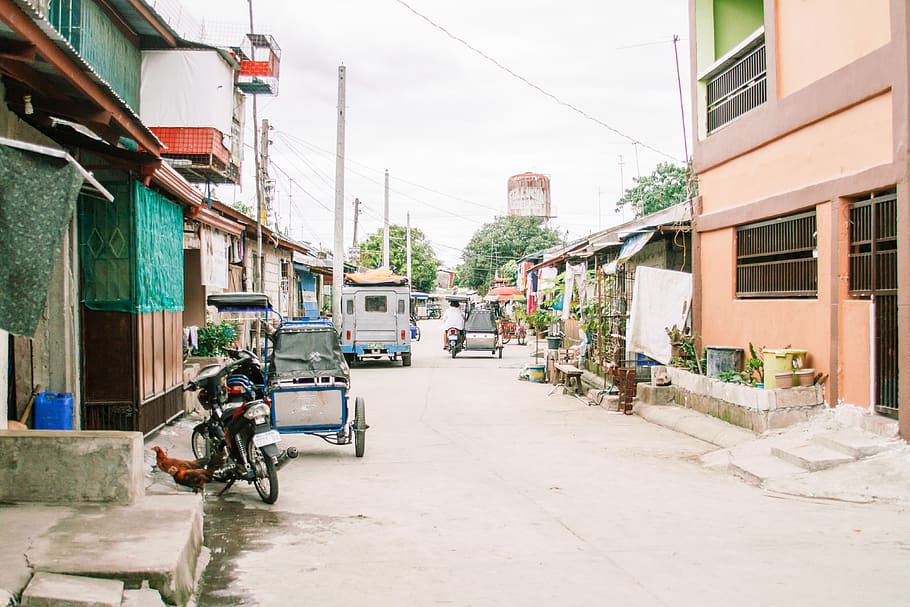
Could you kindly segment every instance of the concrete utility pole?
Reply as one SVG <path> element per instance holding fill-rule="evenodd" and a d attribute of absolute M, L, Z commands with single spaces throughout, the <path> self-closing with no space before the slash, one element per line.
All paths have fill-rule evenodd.
<path fill-rule="evenodd" d="M 407 215 L 406 244 L 406 259 L 407 275 L 409 286 L 411 283 L 411 277 L 412 273 L 411 262 L 412 261 L 411 254 L 411 239 L 410 216 L 409 211 Z"/>
<path fill-rule="evenodd" d="M 254 287 L 255 291 L 264 292 L 262 269 L 264 265 L 262 253 L 262 219 L 264 207 L 263 200 L 263 189 L 259 148 L 260 149 L 258 125 L 258 116 L 257 95 L 253 95 L 253 107 L 254 161 L 256 176 L 256 191 L 257 201 L 256 224 L 257 239 L 256 254 L 256 265 L 254 271 L 255 282 Z M 250 35 L 254 34 L 253 1 L 249 0 L 249 13 Z M 257 333 L 257 343 L 259 338 Z"/>
<path fill-rule="evenodd" d="M 272 201 L 272 193 L 269 187 L 270 183 L 269 178 L 269 132 L 270 128 L 268 119 L 262 119 L 260 138 L 260 162 L 262 178 L 263 204 L 263 211 L 262 222 L 269 226 L 268 219 Z M 277 221 L 271 226 L 277 230 Z M 264 275 L 264 264 L 263 266 L 263 277 Z"/>
<path fill-rule="evenodd" d="M 354 205 L 354 217 L 353 236 L 353 240 L 352 247 L 357 250 L 358 247 L 358 220 L 360 212 L 360 204 L 359 198 L 355 198 Z"/>
<path fill-rule="evenodd" d="M 390 244 L 389 225 L 389 173 L 386 169 L 385 174 L 384 203 L 384 223 L 383 246 L 383 267 L 390 270 L 390 252 L 389 248 Z"/>
<path fill-rule="evenodd" d="M 345 146 L 345 72 L 346 68 L 342 65 L 338 69 L 338 96 L 337 119 L 336 154 L 334 238 L 333 261 L 332 305 L 333 319 L 337 329 L 341 331 L 341 295 L 343 283 L 344 257 L 343 231 L 344 227 L 344 168 Z"/>

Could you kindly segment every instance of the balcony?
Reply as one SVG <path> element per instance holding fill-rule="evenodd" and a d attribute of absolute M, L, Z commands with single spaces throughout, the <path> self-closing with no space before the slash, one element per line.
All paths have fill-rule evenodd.
<path fill-rule="evenodd" d="M 735 48 L 711 66 L 699 80 L 705 83 L 707 92 L 707 134 L 712 133 L 761 105 L 767 101 L 767 74 L 764 29 L 760 28 Z"/>

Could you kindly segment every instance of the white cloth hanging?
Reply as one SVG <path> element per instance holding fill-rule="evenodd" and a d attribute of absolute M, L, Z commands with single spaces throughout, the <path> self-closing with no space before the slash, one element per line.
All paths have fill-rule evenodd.
<path fill-rule="evenodd" d="M 586 280 L 586 262 L 582 262 L 575 264 L 567 264 L 565 274 L 565 290 L 563 300 L 562 319 L 567 321 L 570 317 L 571 305 L 573 299 L 576 282 L 578 286 L 579 302 L 583 304 L 586 292 L 585 284 Z"/>

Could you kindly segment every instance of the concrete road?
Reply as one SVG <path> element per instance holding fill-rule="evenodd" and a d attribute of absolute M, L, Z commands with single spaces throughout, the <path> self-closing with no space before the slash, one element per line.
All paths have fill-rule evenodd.
<path fill-rule="evenodd" d="M 442 350 L 439 321 L 421 321 L 422 340 L 416 344 L 412 368 L 380 362 L 353 370 L 353 392 L 366 398 L 368 430 L 365 458 L 354 458 L 353 446 L 335 447 L 313 437 L 285 436 L 285 442 L 299 447 L 302 456 L 280 471 L 281 496 L 273 507 L 262 504 L 251 487 L 235 487 L 223 497 L 207 496 L 205 542 L 213 550 L 199 602 L 203 607 L 232 605 L 523 606 L 824 606 L 907 604 L 906 570 L 910 559 L 910 528 L 900 507 L 771 497 L 731 476 L 701 468 L 696 456 L 714 448 L 707 443 L 559 394 L 548 395 L 551 386 L 516 380 L 519 369 L 529 360 L 527 347 L 507 344 L 503 359 L 466 353 L 453 360 Z"/>

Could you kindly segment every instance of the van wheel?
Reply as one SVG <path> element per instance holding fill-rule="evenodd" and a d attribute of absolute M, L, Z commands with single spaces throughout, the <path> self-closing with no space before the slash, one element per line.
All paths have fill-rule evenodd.
<path fill-rule="evenodd" d="M 411 366 L 412 356 L 410 352 L 406 352 L 408 353 L 402 353 L 401 356 L 402 366 L 405 367 L 409 367 Z"/>

